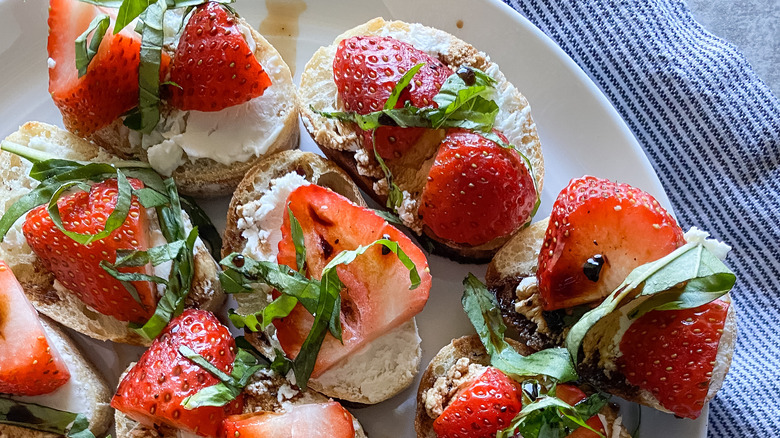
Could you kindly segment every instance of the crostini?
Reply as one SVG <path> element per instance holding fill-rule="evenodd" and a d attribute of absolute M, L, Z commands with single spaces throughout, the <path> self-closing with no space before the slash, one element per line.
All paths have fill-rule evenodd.
<path fill-rule="evenodd" d="M 231 319 L 246 330 L 248 340 L 271 359 L 290 361 L 296 384 L 303 388 L 310 387 L 328 396 L 357 403 L 372 404 L 388 399 L 410 385 L 418 371 L 421 354 L 420 341 L 414 316 L 422 310 L 428 298 L 431 276 L 425 256 L 404 234 L 366 207 L 358 189 L 343 171 L 330 162 L 312 153 L 287 151 L 261 161 L 240 184 L 229 207 L 223 250 L 223 287 L 236 298 L 239 305 Z"/>
<path fill-rule="evenodd" d="M 728 293 L 737 278 L 722 262 L 730 248 L 695 228 L 684 233 L 675 220 L 651 195 L 629 185 L 587 176 L 572 180 L 556 199 L 550 218 L 536 223 L 516 235 L 491 261 L 486 276 L 487 285 L 497 298 L 506 323 L 515 329 L 520 341 L 536 350 L 557 346 L 567 346 L 576 362 L 579 374 L 601 390 L 681 417 L 697 418 L 707 401 L 714 397 L 726 376 L 735 345 L 736 333 L 735 309 Z"/>
<path fill-rule="evenodd" d="M 160 3 L 144 3 L 144 7 L 123 11 L 76 0 L 51 0 L 49 12 L 49 90 L 68 130 L 124 158 L 143 160 L 164 176 L 173 176 L 183 194 L 197 196 L 216 196 L 230 194 L 246 172 L 260 157 L 297 146 L 299 135 L 295 90 L 289 68 L 273 46 L 223 2 L 187 2 L 186 7 L 161 8 Z"/>
<path fill-rule="evenodd" d="M 359 422 L 339 404 L 311 391 L 302 392 L 274 370 L 247 351 L 238 348 L 228 329 L 208 311 L 187 309 L 183 314 L 171 321 L 166 329 L 137 362 L 131 365 L 122 377 L 111 405 L 115 408 L 117 438 L 174 438 L 186 434 L 216 438 L 287 436 L 358 438 L 365 436 Z"/>
<path fill-rule="evenodd" d="M 142 345 L 148 345 L 170 318 L 184 307 L 219 309 L 225 298 L 218 280 L 218 266 L 190 222 L 191 218 L 204 236 L 211 225 L 199 209 L 188 201 L 180 199 L 172 180 L 163 181 L 146 163 L 119 161 L 94 145 L 66 131 L 43 123 L 29 122 L 5 139 L 0 157 L 0 175 L 7 189 L 0 193 L 0 255 L 13 270 L 36 309 L 58 322 L 95 339 Z M 211 245 L 221 245 L 217 238 Z"/>
<path fill-rule="evenodd" d="M 487 261 L 519 229 L 529 224 L 538 204 L 543 183 L 544 165 L 541 147 L 528 103 L 486 54 L 446 32 L 421 25 L 377 18 L 343 33 L 329 46 L 320 48 L 306 65 L 298 92 L 304 125 L 324 154 L 344 169 L 366 193 L 398 215 L 403 224 L 425 238 L 432 250 L 462 261 Z"/>
<path fill-rule="evenodd" d="M 0 436 L 19 438 L 47 438 L 65 435 L 91 437 L 105 433 L 111 424 L 110 391 L 101 376 L 73 342 L 55 323 L 45 317 L 39 318 L 38 313 L 28 301 L 21 286 L 6 263 L 0 260 Z"/>

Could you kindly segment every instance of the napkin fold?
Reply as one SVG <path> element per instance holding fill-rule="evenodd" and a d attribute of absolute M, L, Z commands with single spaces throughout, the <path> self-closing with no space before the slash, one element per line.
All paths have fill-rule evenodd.
<path fill-rule="evenodd" d="M 709 437 L 773 436 L 780 428 L 780 249 L 780 101 L 757 76 L 743 55 L 732 45 L 706 31 L 693 18 L 683 0 L 504 0 L 559 44 L 604 92 L 629 126 L 650 159 L 670 199 L 682 228 L 696 225 L 735 247 L 726 262 L 736 273 L 739 281 L 732 293 L 739 317 L 739 331 L 736 354 L 724 386 L 710 405 Z"/>

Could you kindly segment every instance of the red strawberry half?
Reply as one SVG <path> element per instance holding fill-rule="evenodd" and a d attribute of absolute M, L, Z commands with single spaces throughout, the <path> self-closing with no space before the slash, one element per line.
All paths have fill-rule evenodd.
<path fill-rule="evenodd" d="M 223 423 L 223 431 L 220 436 L 228 438 L 279 438 L 296 437 L 319 438 L 354 438 L 355 432 L 351 414 L 337 402 L 331 401 L 326 403 L 316 404 L 294 405 L 283 413 L 263 412 L 231 416 L 225 419 Z"/>
<path fill-rule="evenodd" d="M 454 72 L 438 60 L 406 43 L 401 42 L 391 37 L 369 36 L 356 36 L 340 41 L 333 63 L 334 79 L 345 110 L 365 114 L 383 109 L 393 89 L 407 71 L 418 64 L 425 64 L 415 75 L 412 81 L 399 98 L 396 108 L 402 107 L 407 100 L 417 107 L 437 107 L 433 99 L 444 82 Z M 376 130 L 376 149 L 383 159 L 397 158 L 416 143 L 424 131 L 424 128 L 411 128 L 381 127 Z M 373 154 L 371 131 L 363 131 L 364 147 Z"/>
<path fill-rule="evenodd" d="M 707 396 L 717 355 L 718 347 L 726 319 L 729 303 L 717 300 L 694 309 L 649 312 L 633 322 L 621 339 L 619 348 L 622 354 L 617 361 L 620 370 L 630 383 L 652 393 L 663 407 L 682 417 L 697 418 L 700 414 Z"/>
<path fill-rule="evenodd" d="M 369 209 L 355 205 L 339 194 L 315 185 L 297 188 L 286 201 L 302 226 L 306 249 L 307 276 L 319 279 L 326 264 L 339 253 L 384 238 L 394 240 L 415 264 L 422 281 L 416 289 L 410 290 L 409 272 L 395 255 L 379 244 L 374 246 L 351 262 L 336 269 L 339 277 L 346 287 L 341 293 L 341 322 L 343 326 L 343 344 L 330 335 L 326 337 L 320 350 L 312 376 L 316 377 L 343 358 L 413 317 L 422 310 L 427 301 L 431 283 L 426 256 L 403 234 Z M 274 321 L 279 341 L 288 357 L 295 357 L 312 326 L 313 317 L 299 304 L 288 317 Z M 289 217 L 285 214 L 277 262 L 297 269 L 295 248 L 291 237 Z"/>
<path fill-rule="evenodd" d="M 495 437 L 497 432 L 508 427 L 511 421 L 522 409 L 522 394 L 518 384 L 496 368 L 488 367 L 485 372 L 457 393 L 440 416 L 433 422 L 433 428 L 438 438 L 490 438 Z"/>
<path fill-rule="evenodd" d="M 172 105 L 183 110 L 216 111 L 245 102 L 251 99 L 262 95 L 267 87 L 271 85 L 271 80 L 257 60 L 244 37 L 237 23 L 237 19 L 217 2 L 208 2 L 198 8 L 189 20 L 181 36 L 174 58 L 171 74 L 171 81 L 179 86 L 169 86 L 170 96 L 169 100 Z"/>
<path fill-rule="evenodd" d="M 476 246 L 510 234 L 529 221 L 537 198 L 534 180 L 519 154 L 470 131 L 462 129 L 451 129 L 447 134 L 439 149 L 422 194 L 422 201 L 418 212 L 426 225 L 439 237 L 447 240 Z"/>
<path fill-rule="evenodd" d="M 103 12 L 115 19 L 116 9 L 102 8 L 75 0 L 50 0 L 49 18 L 48 55 L 55 63 L 49 70 L 49 92 L 62 114 L 64 124 L 67 129 L 81 136 L 87 136 L 106 126 L 125 113 L 138 105 L 139 98 L 138 71 L 141 44 L 139 35 L 129 27 L 114 35 L 112 25 L 107 31 L 95 56 L 90 63 L 86 74 L 79 79 L 75 61 L 75 39 L 88 28 L 92 19 Z M 170 57 L 164 54 L 161 65 L 161 78 L 166 75 Z"/>
<path fill-rule="evenodd" d="M 634 268 L 662 257 L 684 244 L 683 232 L 668 212 L 649 194 L 631 186 L 589 176 L 571 180 L 554 203 L 538 261 L 537 279 L 545 310 L 561 309 L 587 303 L 599 302 L 616 288 Z"/>
<path fill-rule="evenodd" d="M 243 407 L 242 395 L 222 407 L 202 407 L 188 410 L 180 405 L 186 397 L 196 394 L 202 389 L 216 384 L 220 381 L 207 371 L 178 353 L 181 346 L 189 347 L 213 365 L 227 374 L 231 374 L 236 354 L 235 342 L 228 329 L 219 322 L 213 314 L 207 311 L 188 309 L 171 321 L 150 347 L 127 373 L 119 385 L 111 403 L 112 407 L 124 413 L 132 419 L 146 426 L 163 425 L 192 432 L 202 436 L 215 437 L 224 418 L 241 412 Z"/>
<path fill-rule="evenodd" d="M 5 262 L 0 261 L 0 393 L 31 396 L 49 393 L 57 389 L 68 381 L 70 374 L 58 351 L 50 344 L 36 311 L 27 299 L 21 286 Z"/>
<path fill-rule="evenodd" d="M 107 273 L 100 265 L 101 260 L 115 262 L 117 249 L 148 250 L 147 235 L 148 227 L 146 210 L 139 204 L 137 197 L 133 196 L 128 216 L 122 226 L 112 232 L 108 237 L 85 245 L 75 242 L 56 227 L 44 205 L 29 212 L 23 226 L 23 232 L 30 247 L 59 282 L 86 304 L 103 314 L 112 316 L 122 321 L 145 323 L 154 312 L 157 301 L 156 287 L 150 282 L 133 282 L 142 303 L 137 302 L 122 284 Z M 117 201 L 117 181 L 113 179 L 93 185 L 89 193 L 80 192 L 61 198 L 58 202 L 62 223 L 66 230 L 85 234 L 96 234 L 105 228 L 106 220 L 113 211 Z M 122 268 L 122 272 L 150 274 L 151 267 Z M 131 185 L 138 190 L 144 184 L 138 180 L 130 179 Z"/>

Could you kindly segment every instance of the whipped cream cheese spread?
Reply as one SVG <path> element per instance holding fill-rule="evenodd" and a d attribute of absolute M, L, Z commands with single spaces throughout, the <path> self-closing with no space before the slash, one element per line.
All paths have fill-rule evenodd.
<path fill-rule="evenodd" d="M 168 176 L 186 162 L 204 158 L 213 160 L 224 165 L 246 161 L 255 156 L 262 156 L 273 145 L 284 127 L 284 122 L 295 104 L 289 99 L 290 74 L 279 54 L 275 52 L 262 61 L 262 65 L 271 80 L 272 85 L 265 90 L 263 95 L 241 104 L 213 112 L 187 111 L 170 108 L 164 111 L 158 124 L 151 133 L 145 135 L 135 131 L 129 131 L 129 142 L 134 148 L 141 147 L 147 151 L 148 161 L 155 170 L 164 175 Z M 169 18 L 166 13 L 165 32 L 166 36 L 165 45 L 167 50 L 173 51 L 178 41 L 180 19 Z M 254 52 L 258 45 L 248 27 L 239 22 L 238 26 L 250 49 Z"/>
<path fill-rule="evenodd" d="M 459 359 L 447 372 L 444 376 L 439 377 L 431 388 L 426 391 L 423 397 L 423 401 L 426 411 L 430 418 L 436 419 L 441 415 L 449 402 L 461 388 L 476 379 L 486 371 L 487 367 L 477 363 L 470 363 L 469 357 L 464 357 Z"/>
<path fill-rule="evenodd" d="M 255 187 L 255 191 L 265 193 L 260 198 L 247 203 L 240 207 L 237 228 L 242 231 L 242 237 L 246 239 L 245 252 L 257 260 L 266 261 L 275 261 L 276 254 L 278 245 L 282 238 L 281 229 L 286 211 L 285 202 L 291 193 L 300 187 L 311 184 L 305 178 L 295 173 L 288 173 L 282 177 L 271 180 L 268 187 Z"/>

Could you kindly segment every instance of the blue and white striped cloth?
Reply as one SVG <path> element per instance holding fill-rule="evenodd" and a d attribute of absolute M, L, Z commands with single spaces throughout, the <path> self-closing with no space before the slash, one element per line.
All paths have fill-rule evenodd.
<path fill-rule="evenodd" d="M 711 404 L 709 437 L 776 436 L 780 431 L 780 237 L 780 101 L 756 75 L 743 55 L 733 46 L 707 32 L 693 18 L 682 0 L 504 0 L 535 24 L 565 50 L 597 84 L 621 114 L 650 158 L 667 192 L 683 229 L 695 224 L 735 247 L 728 261 L 739 277 L 733 294 L 739 313 L 739 337 L 731 371 L 722 390 Z"/>

